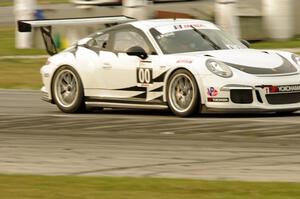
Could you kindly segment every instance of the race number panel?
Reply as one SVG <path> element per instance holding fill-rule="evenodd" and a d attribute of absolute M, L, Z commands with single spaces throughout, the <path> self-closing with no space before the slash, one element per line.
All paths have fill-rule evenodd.
<path fill-rule="evenodd" d="M 153 70 L 150 68 L 137 68 L 137 80 L 138 86 L 145 87 L 150 86 L 148 85 L 153 84 Z"/>

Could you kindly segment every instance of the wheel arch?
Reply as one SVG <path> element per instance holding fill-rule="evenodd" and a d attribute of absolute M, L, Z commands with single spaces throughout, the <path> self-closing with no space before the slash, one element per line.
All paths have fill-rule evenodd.
<path fill-rule="evenodd" d="M 84 84 L 80 75 L 77 69 L 75 69 L 77 68 L 69 64 L 62 64 L 58 66 L 54 69 L 54 70 L 50 79 L 50 91 L 51 103 L 54 103 L 53 94 L 53 80 L 56 74 L 59 70 L 60 69 L 63 67 L 68 67 L 72 69 L 73 69 L 73 72 L 74 70 L 77 76 L 78 74 L 78 79 L 79 77 L 81 83 L 83 87 L 83 93 L 85 93 L 84 90 L 85 86 L 84 88 Z"/>
<path fill-rule="evenodd" d="M 201 104 L 204 104 L 205 100 L 205 94 L 204 96 L 205 89 L 204 91 L 203 85 L 199 77 L 199 73 L 194 69 L 191 67 L 187 67 L 181 66 L 179 67 L 173 68 L 167 72 L 167 73 L 164 80 L 163 96 L 163 99 L 166 103 L 167 99 L 167 91 L 168 81 L 171 76 L 177 71 L 182 69 L 187 71 L 191 73 L 193 76 L 197 84 L 199 93 L 200 95 L 200 99 L 199 99 Z"/>

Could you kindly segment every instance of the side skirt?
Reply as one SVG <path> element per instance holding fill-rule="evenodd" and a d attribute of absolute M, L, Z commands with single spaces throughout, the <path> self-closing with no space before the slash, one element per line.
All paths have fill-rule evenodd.
<path fill-rule="evenodd" d="M 168 109 L 168 107 L 166 103 L 154 101 L 148 102 L 143 101 L 139 100 L 131 99 L 112 99 L 93 97 L 86 97 L 85 102 L 87 107 L 94 107 L 113 108 L 121 108 L 140 109 Z"/>

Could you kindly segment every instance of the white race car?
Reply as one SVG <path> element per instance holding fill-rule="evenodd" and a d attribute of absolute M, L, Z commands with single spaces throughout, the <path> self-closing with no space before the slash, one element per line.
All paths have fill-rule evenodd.
<path fill-rule="evenodd" d="M 41 68 L 41 72 L 44 85 L 42 89 L 45 100 L 55 104 L 64 112 L 71 113 L 81 111 L 90 106 L 94 107 L 159 108 L 168 108 L 175 114 L 179 116 L 187 116 L 199 112 L 212 112 L 216 111 L 227 112 L 231 111 L 238 112 L 260 111 L 281 112 L 292 112 L 300 109 L 300 56 L 287 52 L 249 49 L 246 42 L 241 42 L 221 30 L 213 24 L 207 21 L 187 19 L 169 19 L 137 21 L 124 16 L 108 18 L 93 18 L 85 23 L 91 23 L 96 21 L 100 23 L 118 22 L 123 23 L 101 31 L 97 32 L 77 42 L 77 44 L 49 58 L 47 64 Z M 42 21 L 19 21 L 19 31 L 30 31 L 32 26 L 44 28 L 54 24 L 70 23 L 68 20 L 46 20 Z M 55 54 L 53 45 L 51 50 L 51 37 L 48 45 L 48 52 Z M 76 19 L 72 19 L 72 24 L 76 23 Z"/>

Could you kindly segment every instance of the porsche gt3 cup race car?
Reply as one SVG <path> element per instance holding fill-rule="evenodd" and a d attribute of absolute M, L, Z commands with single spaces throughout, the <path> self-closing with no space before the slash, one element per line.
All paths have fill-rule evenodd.
<path fill-rule="evenodd" d="M 179 116 L 188 116 L 197 112 L 212 112 L 216 111 L 227 112 L 231 111 L 238 112 L 260 111 L 281 112 L 292 112 L 300 109 L 300 56 L 287 52 L 249 49 L 246 42 L 241 42 L 207 21 L 187 19 L 163 19 L 139 21 L 123 16 L 117 17 L 106 17 L 63 20 L 19 21 L 19 30 L 23 32 L 30 31 L 32 27 L 41 28 L 50 54 L 54 54 L 41 69 L 44 86 L 42 90 L 46 101 L 56 104 L 62 112 L 72 113 L 84 110 L 87 107 L 157 108 L 168 108 L 175 114 Z M 74 45 L 57 54 L 52 40 L 48 38 L 47 27 L 54 25 L 73 23 L 122 23 L 95 33 L 79 41 Z"/>

